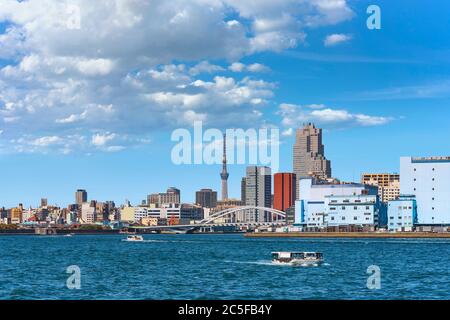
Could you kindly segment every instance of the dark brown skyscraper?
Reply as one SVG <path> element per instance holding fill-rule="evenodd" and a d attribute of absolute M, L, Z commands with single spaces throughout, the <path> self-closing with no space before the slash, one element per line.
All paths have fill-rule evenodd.
<path fill-rule="evenodd" d="M 87 202 L 87 194 L 86 190 L 80 189 L 78 189 L 75 194 L 76 205 L 77 204 L 81 209 L 81 205 L 86 202 Z"/>
<path fill-rule="evenodd" d="M 215 208 L 217 205 L 217 192 L 212 190 L 213 189 L 200 189 L 202 190 L 196 192 L 196 204 L 204 208 Z"/>
<path fill-rule="evenodd" d="M 312 176 L 321 179 L 331 178 L 331 165 L 330 161 L 326 159 L 324 152 L 324 146 L 322 142 L 322 129 L 316 128 L 313 124 L 309 123 L 302 128 L 296 130 L 296 141 L 293 148 L 293 170 L 296 175 L 297 183 L 297 199 L 298 197 L 298 180 L 303 177 Z"/>

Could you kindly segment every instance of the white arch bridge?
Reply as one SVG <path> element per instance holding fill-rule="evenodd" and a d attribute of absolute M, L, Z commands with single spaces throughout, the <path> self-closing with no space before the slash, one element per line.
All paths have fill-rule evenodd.
<path fill-rule="evenodd" d="M 228 224 L 226 225 L 235 224 L 284 224 L 286 220 L 286 215 L 284 212 L 271 208 L 255 206 L 243 206 L 239 207 L 229 208 L 215 213 L 199 222 L 199 225 L 219 225 Z"/>
<path fill-rule="evenodd" d="M 195 223 L 187 225 L 153 226 L 147 227 L 132 227 L 139 230 L 145 229 L 146 230 L 183 229 L 194 229 L 202 227 L 210 227 L 229 226 L 246 227 L 269 226 L 280 226 L 286 224 L 286 213 L 272 208 L 261 207 L 257 206 L 242 206 L 240 207 L 235 207 L 226 209 L 216 212 L 204 219 Z"/>

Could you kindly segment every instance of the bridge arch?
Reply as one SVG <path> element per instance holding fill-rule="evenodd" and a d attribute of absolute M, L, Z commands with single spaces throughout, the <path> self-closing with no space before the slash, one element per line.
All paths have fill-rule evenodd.
<path fill-rule="evenodd" d="M 243 206 L 241 207 L 237 207 L 225 209 L 215 213 L 199 222 L 199 224 L 212 224 L 216 221 L 220 219 L 239 220 L 237 221 L 229 221 L 236 223 L 250 223 L 255 222 L 264 223 L 268 223 L 272 222 L 281 223 L 286 221 L 286 213 L 282 211 L 271 208 L 262 207 L 256 206 Z"/>

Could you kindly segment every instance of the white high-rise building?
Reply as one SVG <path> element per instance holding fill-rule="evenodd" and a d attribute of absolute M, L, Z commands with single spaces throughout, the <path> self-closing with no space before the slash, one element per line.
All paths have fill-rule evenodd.
<path fill-rule="evenodd" d="M 410 157 L 402 157 L 400 160 L 400 194 L 415 195 L 417 206 L 417 214 L 418 224 L 432 225 L 445 224 L 450 224 L 450 157 L 422 157 L 418 158 Z"/>
<path fill-rule="evenodd" d="M 86 202 L 82 204 L 81 213 L 81 217 L 82 223 L 87 224 L 91 224 L 95 223 L 96 219 L 96 207 L 91 205 L 91 203 L 88 203 Z"/>

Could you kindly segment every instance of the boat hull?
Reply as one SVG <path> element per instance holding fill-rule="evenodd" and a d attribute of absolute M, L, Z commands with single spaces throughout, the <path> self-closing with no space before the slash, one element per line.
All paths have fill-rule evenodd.
<path fill-rule="evenodd" d="M 302 259 L 293 259 L 291 260 L 272 260 L 272 263 L 282 265 L 302 266 L 318 266 L 322 264 L 323 264 L 324 261 L 322 260 Z"/>

